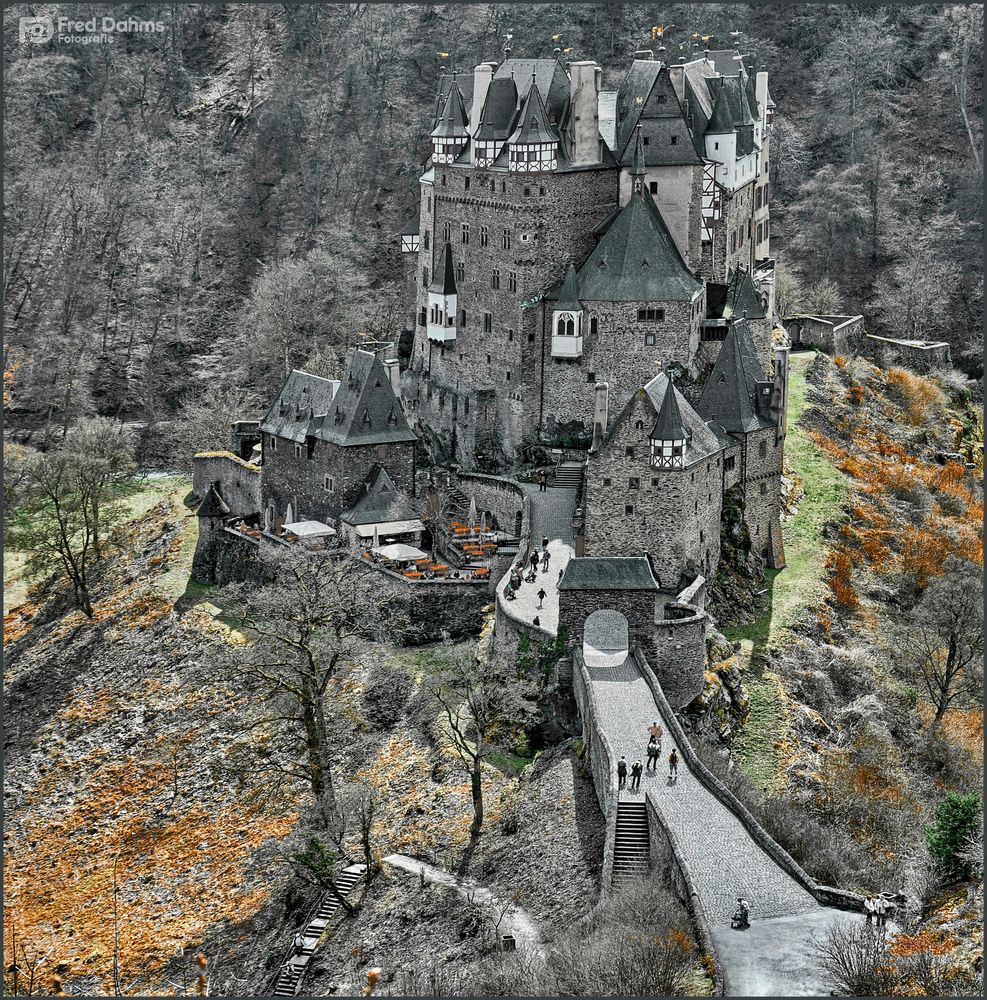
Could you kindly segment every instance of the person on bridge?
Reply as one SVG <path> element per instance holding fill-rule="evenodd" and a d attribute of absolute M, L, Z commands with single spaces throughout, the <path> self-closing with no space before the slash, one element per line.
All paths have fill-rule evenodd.
<path fill-rule="evenodd" d="M 627 764 L 624 756 L 621 756 L 617 764 L 618 783 L 618 787 L 623 787 L 626 782 L 627 772 Z"/>
<path fill-rule="evenodd" d="M 750 929 L 749 910 L 749 903 L 744 897 L 738 897 L 737 900 L 738 907 L 737 912 L 734 918 L 736 929 Z"/>
<path fill-rule="evenodd" d="M 648 729 L 650 744 L 657 744 L 660 748 L 661 741 L 663 734 L 663 729 L 656 719 Z"/>
<path fill-rule="evenodd" d="M 545 573 L 548 571 L 550 560 L 550 553 L 547 548 L 543 551 L 542 560 L 542 572 Z"/>
<path fill-rule="evenodd" d="M 538 571 L 537 570 L 539 562 L 539 557 L 537 551 L 533 550 L 531 554 L 529 562 L 530 562 L 532 572 Z"/>
<path fill-rule="evenodd" d="M 673 747 L 668 759 L 669 767 L 669 777 L 670 781 L 677 781 L 677 774 L 678 770 L 679 756 L 676 748 Z"/>
<path fill-rule="evenodd" d="M 646 769 L 649 771 L 654 770 L 656 773 L 660 752 L 660 745 L 650 741 L 647 747 L 647 762 Z"/>
<path fill-rule="evenodd" d="M 542 588 L 537 592 L 538 602 L 537 609 L 542 609 L 544 600 L 547 595 L 545 590 Z"/>
<path fill-rule="evenodd" d="M 631 781 L 631 790 L 637 790 L 640 788 L 640 784 L 643 771 L 642 763 L 639 760 L 634 762 L 631 769 L 632 780 Z"/>

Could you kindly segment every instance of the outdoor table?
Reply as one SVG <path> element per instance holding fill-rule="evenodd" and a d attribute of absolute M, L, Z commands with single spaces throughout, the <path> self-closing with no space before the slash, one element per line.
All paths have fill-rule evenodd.
<path fill-rule="evenodd" d="M 421 577 L 422 573 L 418 571 L 414 570 L 406 570 L 403 575 L 410 578 L 414 578 Z"/>
<path fill-rule="evenodd" d="M 473 571 L 476 576 L 483 576 L 488 575 L 490 571 L 489 567 L 478 567 Z"/>

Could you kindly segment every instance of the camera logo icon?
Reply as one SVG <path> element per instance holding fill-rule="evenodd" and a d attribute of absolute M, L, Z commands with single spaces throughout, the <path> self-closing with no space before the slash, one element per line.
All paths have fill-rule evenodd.
<path fill-rule="evenodd" d="M 51 17 L 20 17 L 19 22 L 19 39 L 21 43 L 29 42 L 35 44 L 42 44 L 50 40 L 54 35 L 54 23 Z"/>

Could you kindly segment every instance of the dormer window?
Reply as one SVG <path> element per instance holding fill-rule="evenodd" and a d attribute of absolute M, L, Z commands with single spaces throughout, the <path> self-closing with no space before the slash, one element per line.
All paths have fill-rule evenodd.
<path fill-rule="evenodd" d="M 342 422 L 343 417 L 342 413 L 338 407 L 337 407 L 334 414 L 334 425 L 339 426 Z"/>
<path fill-rule="evenodd" d="M 368 411 L 365 409 L 362 420 L 362 425 L 367 428 L 371 427 L 371 419 Z"/>
<path fill-rule="evenodd" d="M 397 417 L 393 409 L 389 413 L 387 420 L 388 427 L 393 427 L 397 425 Z"/>

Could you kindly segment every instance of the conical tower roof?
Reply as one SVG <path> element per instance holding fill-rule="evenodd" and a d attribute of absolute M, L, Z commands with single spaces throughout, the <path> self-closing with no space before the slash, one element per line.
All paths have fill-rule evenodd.
<path fill-rule="evenodd" d="M 457 290 L 456 286 L 451 243 L 445 242 L 439 262 L 434 274 L 432 282 L 429 286 L 428 291 L 448 295 L 456 294 Z"/>
<path fill-rule="evenodd" d="M 521 109 L 517 128 L 510 138 L 510 144 L 528 144 L 558 142 L 558 137 L 548 122 L 548 115 L 541 95 L 536 83 L 532 82 Z"/>
<path fill-rule="evenodd" d="M 211 484 L 203 499 L 196 510 L 199 517 L 221 517 L 229 515 L 231 512 L 229 507 L 222 498 L 216 488 L 216 484 Z"/>
<path fill-rule="evenodd" d="M 705 131 L 706 135 L 731 134 L 734 130 L 733 118 L 730 108 L 725 86 L 721 86 L 717 95 L 708 124 Z"/>
<path fill-rule="evenodd" d="M 432 138 L 467 138 L 467 131 L 468 119 L 461 91 L 454 80 L 450 87 L 442 114 L 431 134 Z"/>
<path fill-rule="evenodd" d="M 756 383 L 764 378 L 747 322 L 743 319 L 731 323 L 713 368 L 706 382 L 697 408 L 704 418 L 712 420 L 731 433 L 748 433 L 767 425 L 758 415 L 755 403 Z"/>
<path fill-rule="evenodd" d="M 650 435 L 651 439 L 664 441 L 685 440 L 687 434 L 682 416 L 677 400 L 677 395 L 670 378 L 653 428 Z"/>
<path fill-rule="evenodd" d="M 560 291 L 556 309 L 562 311 L 577 312 L 584 309 L 578 297 L 578 285 L 576 272 L 574 266 L 570 264 L 567 271 L 566 276 Z"/>

